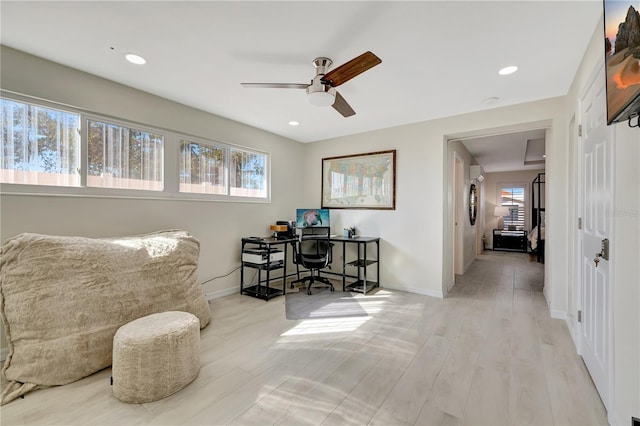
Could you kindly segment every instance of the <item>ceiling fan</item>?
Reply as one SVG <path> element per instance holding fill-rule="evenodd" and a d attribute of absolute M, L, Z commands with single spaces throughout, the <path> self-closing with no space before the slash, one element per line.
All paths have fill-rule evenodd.
<path fill-rule="evenodd" d="M 381 59 L 371 52 L 368 51 L 332 70 L 327 72 L 328 68 L 332 65 L 332 60 L 325 57 L 318 57 L 312 62 L 316 69 L 316 75 L 313 79 L 310 84 L 286 83 L 240 83 L 244 88 L 276 88 L 299 89 L 306 89 L 308 98 L 310 103 L 317 106 L 331 106 L 345 117 L 355 115 L 355 111 L 351 107 L 335 88 L 373 67 L 381 63 Z"/>

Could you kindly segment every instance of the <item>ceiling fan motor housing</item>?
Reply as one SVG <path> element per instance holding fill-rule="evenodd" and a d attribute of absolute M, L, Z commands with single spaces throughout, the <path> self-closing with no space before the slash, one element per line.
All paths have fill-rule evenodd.
<path fill-rule="evenodd" d="M 319 76 L 325 75 L 328 69 L 332 64 L 332 60 L 326 57 L 319 57 L 315 59 L 314 58 L 313 64 L 316 69 L 316 75 Z"/>
<path fill-rule="evenodd" d="M 318 57 L 313 62 L 313 64 L 316 69 L 316 75 L 307 89 L 308 100 L 311 104 L 316 106 L 325 107 L 333 105 L 335 101 L 335 89 L 332 87 L 322 82 L 321 79 L 325 74 L 332 63 L 331 59 L 324 57 Z"/>

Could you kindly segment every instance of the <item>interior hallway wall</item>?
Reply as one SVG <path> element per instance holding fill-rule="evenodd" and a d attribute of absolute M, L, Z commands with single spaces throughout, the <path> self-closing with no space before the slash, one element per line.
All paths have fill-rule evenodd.
<path fill-rule="evenodd" d="M 459 213 L 460 221 L 459 225 L 462 232 L 462 257 L 463 273 L 472 264 L 475 259 L 477 252 L 477 235 L 482 231 L 479 231 L 481 220 L 476 220 L 475 224 L 471 226 L 469 214 L 469 195 L 471 183 L 477 183 L 470 180 L 470 172 L 469 165 L 477 163 L 475 159 L 467 149 L 463 143 L 459 141 L 450 141 L 447 146 L 448 152 L 448 156 L 453 160 L 454 153 L 458 155 L 463 161 L 462 165 L 464 177 L 461 192 L 457 196 L 459 197 L 456 204 L 461 208 Z M 480 195 L 480 188 L 476 190 Z"/>

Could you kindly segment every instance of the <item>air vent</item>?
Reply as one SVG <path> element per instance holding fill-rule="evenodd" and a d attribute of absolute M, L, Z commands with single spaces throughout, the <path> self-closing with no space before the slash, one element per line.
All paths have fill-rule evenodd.
<path fill-rule="evenodd" d="M 480 182 L 484 180 L 483 171 L 481 166 L 479 165 L 471 165 L 469 171 L 470 169 L 470 179 L 472 180 L 476 180 Z"/>

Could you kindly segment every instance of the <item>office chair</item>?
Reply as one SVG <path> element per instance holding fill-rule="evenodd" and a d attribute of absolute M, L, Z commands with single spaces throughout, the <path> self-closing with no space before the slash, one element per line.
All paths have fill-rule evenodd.
<path fill-rule="evenodd" d="M 311 295 L 311 287 L 316 282 L 324 283 L 330 287 L 330 291 L 335 291 L 334 287 L 330 280 L 325 277 L 320 276 L 320 271 L 328 267 L 332 261 L 332 245 L 330 242 L 330 227 L 307 227 L 301 229 L 301 233 L 298 239 L 294 245 L 294 262 L 302 266 L 310 271 L 310 275 L 294 281 L 290 284 L 293 289 L 295 283 L 309 281 L 306 294 Z"/>

